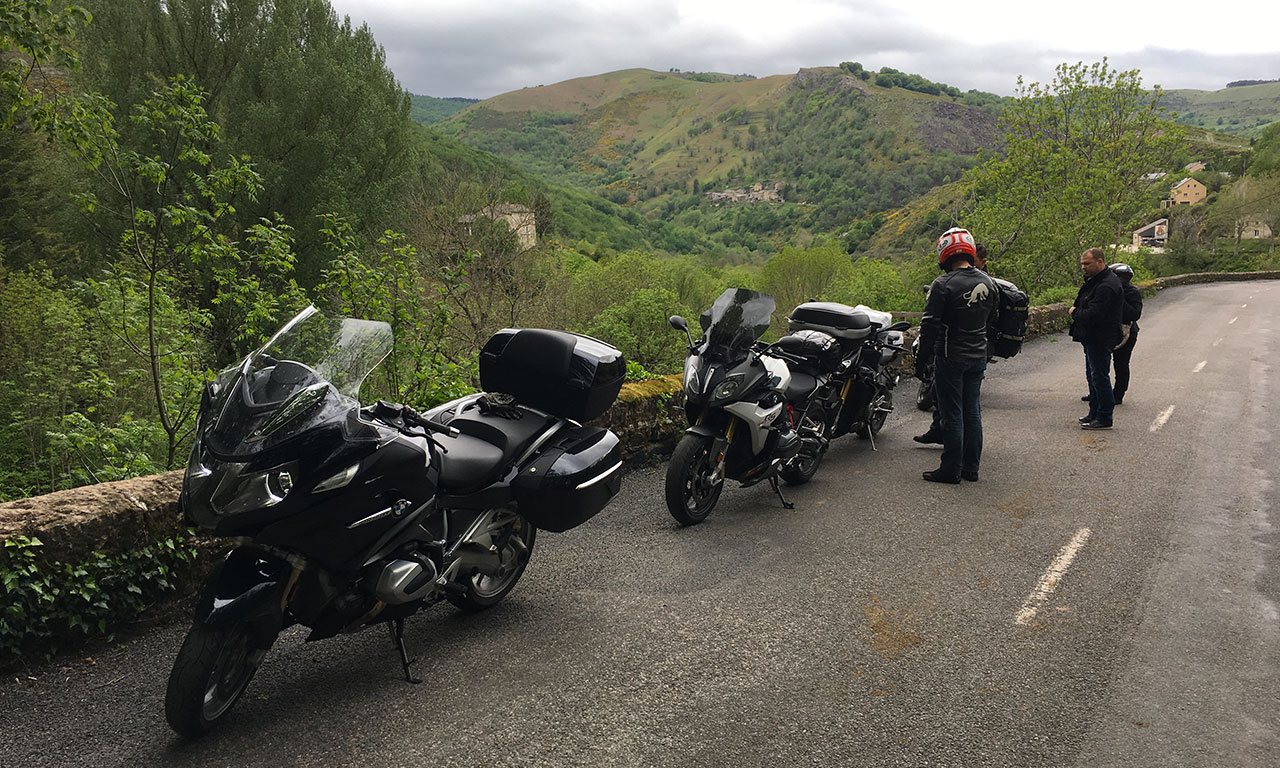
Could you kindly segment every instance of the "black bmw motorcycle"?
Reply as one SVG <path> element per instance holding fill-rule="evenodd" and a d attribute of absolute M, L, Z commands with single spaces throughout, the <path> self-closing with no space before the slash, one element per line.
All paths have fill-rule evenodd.
<path fill-rule="evenodd" d="M 823 403 L 823 411 L 827 418 L 825 436 L 832 439 L 851 433 L 869 441 L 875 451 L 875 439 L 893 408 L 893 393 L 901 377 L 893 367 L 905 350 L 903 332 L 911 326 L 907 321 L 893 322 L 891 313 L 878 311 L 864 305 L 850 306 L 840 303 L 811 301 L 798 305 L 789 315 L 788 324 L 792 339 L 816 339 L 807 346 L 834 350 L 808 357 L 822 362 L 829 375 L 823 379 L 815 397 Z"/>
<path fill-rule="evenodd" d="M 533 550 L 537 530 L 564 531 L 581 524 L 604 508 L 620 489 L 622 463 L 617 436 L 603 428 L 582 426 L 613 403 L 625 374 L 625 360 L 615 348 L 585 336 L 537 329 L 503 330 L 491 338 L 480 354 L 480 375 L 486 393 L 461 398 L 422 414 L 409 407 L 383 401 L 364 407 L 357 401 L 362 383 L 392 349 L 392 330 L 386 323 L 324 316 L 311 306 L 290 321 L 265 346 L 209 383 L 203 393 L 195 443 L 183 482 L 182 505 L 189 520 L 213 535 L 239 537 L 240 542 L 208 577 L 199 593 L 193 622 L 169 676 L 165 705 L 167 721 L 176 732 L 191 738 L 214 726 L 241 696 L 281 630 L 298 623 L 310 628 L 309 642 L 385 622 L 399 654 L 404 678 L 415 683 L 404 639 L 404 618 L 443 599 L 466 611 L 482 610 L 500 602 L 520 580 Z"/>
<path fill-rule="evenodd" d="M 700 319 L 703 335 L 695 344 L 685 318 L 671 316 L 671 326 L 685 332 L 690 346 L 684 374 L 685 406 L 689 427 L 672 454 L 665 480 L 665 497 L 669 512 L 683 526 L 702 522 L 716 506 L 726 479 L 737 480 L 744 488 L 768 479 L 786 509 L 792 507 L 778 488 L 778 477 L 795 483 L 807 481 L 815 474 L 827 444 L 822 432 L 826 418 L 813 396 L 821 380 L 802 371 L 808 361 L 794 349 L 785 348 L 781 341 L 767 346 L 757 341 L 767 330 L 776 304 L 770 295 L 746 289 L 728 289 Z"/>

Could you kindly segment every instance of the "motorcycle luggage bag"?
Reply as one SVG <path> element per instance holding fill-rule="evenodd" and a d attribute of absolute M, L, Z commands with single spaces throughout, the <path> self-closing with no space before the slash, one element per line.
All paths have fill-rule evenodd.
<path fill-rule="evenodd" d="M 1001 358 L 1011 358 L 1020 351 L 1025 335 L 1028 322 L 1029 300 L 1027 294 L 1019 289 L 1012 283 L 1003 279 L 991 278 L 997 287 L 999 313 L 993 325 L 988 328 L 990 354 Z"/>
<path fill-rule="evenodd" d="M 824 332 L 812 330 L 801 330 L 779 339 L 775 345 L 782 351 L 805 359 L 817 373 L 833 373 L 840 365 L 843 355 L 839 344 L 835 338 Z"/>
<path fill-rule="evenodd" d="M 610 430 L 589 426 L 574 426 L 560 432 L 530 465 L 524 466 L 510 485 L 520 514 L 538 528 L 555 532 L 562 532 L 578 526 L 598 513 L 617 495 L 621 487 L 622 457 L 619 439 Z"/>
<path fill-rule="evenodd" d="M 486 391 L 511 395 L 521 404 L 564 418 L 585 422 L 601 416 L 614 401 L 625 378 L 626 360 L 619 350 L 597 339 L 564 331 L 525 328 L 500 330 L 491 337 L 481 351 L 479 362 L 481 387 Z"/>
<path fill-rule="evenodd" d="M 865 311 L 839 303 L 814 301 L 801 304 L 791 311 L 788 321 L 788 331 L 793 332 L 804 330 L 816 330 L 830 335 L 842 341 L 860 341 L 870 336 L 873 331 L 872 320 Z"/>

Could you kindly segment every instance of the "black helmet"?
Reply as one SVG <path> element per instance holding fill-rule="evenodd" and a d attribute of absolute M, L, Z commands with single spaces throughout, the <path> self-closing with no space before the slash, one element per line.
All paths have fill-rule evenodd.
<path fill-rule="evenodd" d="M 1127 264 L 1118 262 L 1113 264 L 1108 267 L 1112 270 L 1121 278 L 1123 282 L 1127 283 L 1131 281 L 1135 271 Z"/>

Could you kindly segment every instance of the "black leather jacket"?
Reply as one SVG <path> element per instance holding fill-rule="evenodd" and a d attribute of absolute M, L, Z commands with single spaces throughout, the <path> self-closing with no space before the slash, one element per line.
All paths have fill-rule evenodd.
<path fill-rule="evenodd" d="M 992 317 L 998 310 L 998 288 L 986 274 L 975 267 L 960 267 L 938 277 L 931 285 L 921 324 L 920 349 L 952 359 L 987 360 L 987 328 Z"/>
<path fill-rule="evenodd" d="M 1070 334 L 1072 339 L 1081 343 L 1105 344 L 1109 349 L 1120 343 L 1122 335 L 1121 326 L 1124 303 L 1121 279 L 1111 270 L 1105 268 L 1084 282 L 1075 301 Z"/>

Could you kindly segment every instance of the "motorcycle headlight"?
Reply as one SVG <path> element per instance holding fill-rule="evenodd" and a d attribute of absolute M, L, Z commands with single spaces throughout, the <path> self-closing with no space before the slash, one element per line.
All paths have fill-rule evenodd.
<path fill-rule="evenodd" d="M 283 501 L 294 488 L 294 479 L 288 468 L 278 468 L 245 477 L 240 477 L 228 472 L 213 495 L 214 504 L 218 512 L 224 515 L 235 514 L 273 506 Z"/>
<path fill-rule="evenodd" d="M 722 400 L 731 397 L 738 389 L 742 382 L 742 377 L 739 373 L 727 378 L 717 385 L 713 393 L 713 400 Z"/>

